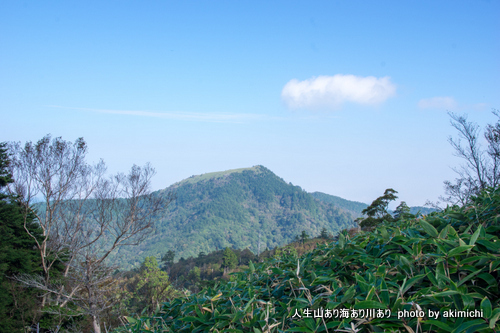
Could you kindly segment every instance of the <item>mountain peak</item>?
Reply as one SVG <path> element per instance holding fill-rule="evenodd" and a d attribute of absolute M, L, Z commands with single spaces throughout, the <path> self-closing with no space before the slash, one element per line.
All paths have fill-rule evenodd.
<path fill-rule="evenodd" d="M 323 228 L 328 232 L 334 234 L 353 225 L 353 218 L 351 214 L 331 204 L 317 200 L 311 195 L 299 187 L 286 182 L 267 168 L 259 165 L 249 168 L 241 168 L 192 176 L 158 193 L 165 196 L 168 192 L 173 192 L 176 198 L 165 213 L 155 223 L 155 230 L 146 241 L 132 251 L 125 248 L 120 249 L 121 263 L 125 265 L 138 265 L 144 256 L 153 255 L 159 256 L 169 250 L 176 251 L 177 258 L 195 256 L 201 252 L 208 253 L 225 247 L 244 249 L 259 253 L 266 249 L 287 244 L 303 231 L 312 236 L 318 235 Z"/>
<path fill-rule="evenodd" d="M 268 169 L 261 165 L 257 165 L 255 166 L 246 168 L 230 169 L 230 170 L 206 173 L 199 175 L 194 175 L 172 185 L 175 187 L 182 185 L 189 184 L 195 184 L 204 181 L 213 179 L 224 178 L 231 174 L 236 173 L 240 173 L 244 171 L 252 171 L 258 174 L 268 170 Z"/>

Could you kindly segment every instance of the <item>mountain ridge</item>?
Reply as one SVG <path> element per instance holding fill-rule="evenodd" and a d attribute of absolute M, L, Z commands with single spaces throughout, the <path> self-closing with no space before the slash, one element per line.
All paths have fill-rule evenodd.
<path fill-rule="evenodd" d="M 354 217 L 359 217 L 363 216 L 362 211 L 369 206 L 368 204 L 356 201 L 354 201 L 321 192 L 312 192 L 311 195 L 313 195 L 316 199 L 331 203 L 351 213 Z M 426 215 L 433 212 L 437 211 L 436 209 L 427 207 L 419 206 L 410 206 L 410 213 L 416 215 Z M 393 210 L 389 210 L 389 213 L 393 214 Z"/>
<path fill-rule="evenodd" d="M 303 231 L 313 237 L 318 236 L 323 228 L 329 233 L 334 235 L 343 229 L 356 226 L 355 220 L 368 205 L 366 204 L 319 192 L 308 193 L 299 186 L 288 183 L 261 164 L 248 168 L 241 168 L 195 175 L 175 183 L 165 189 L 156 191 L 157 195 L 167 195 L 171 192 L 175 192 L 176 200 L 171 203 L 165 216 L 158 220 L 154 231 L 146 241 L 132 249 L 123 247 L 115 257 L 119 266 L 129 269 L 140 264 L 145 256 L 155 256 L 159 258 L 168 251 L 176 251 L 176 261 L 181 258 L 196 257 L 200 252 L 208 253 L 228 247 L 242 250 L 248 249 L 257 255 L 265 250 L 285 245 L 291 242 Z"/>
<path fill-rule="evenodd" d="M 195 183 L 206 180 L 218 178 L 223 178 L 233 173 L 240 173 L 247 170 L 253 170 L 260 173 L 260 168 L 266 168 L 260 165 L 255 165 L 255 166 L 244 168 L 231 169 L 223 171 L 220 171 L 205 173 L 198 175 L 193 175 L 187 178 L 175 183 L 170 186 L 165 189 L 167 189 L 171 187 L 175 188 L 183 184 L 190 183 L 194 184 Z"/>
<path fill-rule="evenodd" d="M 176 251 L 176 261 L 181 257 L 197 256 L 199 252 L 207 253 L 227 247 L 243 249 L 247 248 L 256 253 L 289 243 L 304 230 L 311 236 L 317 236 L 324 227 L 331 235 L 354 225 L 354 215 L 329 203 L 318 200 L 298 186 L 288 183 L 263 166 L 259 165 L 253 167 L 214 172 L 190 177 L 174 184 L 163 190 L 155 191 L 160 195 L 165 195 L 170 192 L 175 192 L 176 200 L 170 204 L 166 216 L 157 221 L 155 230 L 147 240 L 133 249 L 123 247 L 116 258 L 122 269 L 138 265 L 144 257 L 152 255 L 158 257 L 169 250 Z"/>

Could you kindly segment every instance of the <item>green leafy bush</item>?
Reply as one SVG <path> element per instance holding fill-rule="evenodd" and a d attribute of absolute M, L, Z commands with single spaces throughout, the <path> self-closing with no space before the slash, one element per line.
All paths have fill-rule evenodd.
<path fill-rule="evenodd" d="M 251 263 L 248 270 L 235 274 L 231 281 L 186 297 L 166 302 L 154 317 L 129 318 L 129 325 L 116 331 L 131 332 L 332 332 L 494 332 L 500 330 L 500 293 L 498 284 L 500 280 L 500 189 L 490 190 L 484 192 L 465 207 L 452 207 L 438 213 L 433 213 L 420 219 L 406 219 L 391 223 L 385 222 L 372 231 L 359 233 L 351 237 L 348 233 L 341 233 L 336 242 L 320 246 L 298 259 L 294 256 L 281 256 L 255 265 Z M 348 309 L 349 316 L 344 318 L 337 317 L 313 316 L 320 312 L 341 313 L 341 309 Z M 470 314 L 482 313 L 476 317 L 456 317 L 465 310 Z M 361 310 L 369 316 L 354 318 L 351 313 Z M 428 312 L 440 314 L 431 317 Z M 384 313 L 380 318 L 376 313 Z M 306 318 L 308 311 L 312 316 Z"/>

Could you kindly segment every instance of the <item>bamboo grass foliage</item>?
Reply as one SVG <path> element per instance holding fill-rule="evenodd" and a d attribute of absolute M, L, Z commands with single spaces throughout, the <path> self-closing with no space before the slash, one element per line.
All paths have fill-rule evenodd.
<path fill-rule="evenodd" d="M 391 223 L 385 222 L 372 231 L 359 233 L 351 237 L 346 231 L 340 233 L 337 241 L 322 245 L 299 258 L 286 255 L 256 264 L 250 264 L 248 270 L 232 275 L 231 280 L 187 297 L 177 298 L 163 304 L 154 317 L 128 318 L 128 325 L 118 328 L 119 332 L 380 332 L 496 332 L 500 330 L 500 271 L 500 189 L 485 191 L 465 207 L 451 207 L 418 219 L 412 219 Z M 347 314 L 364 309 L 365 316 L 313 316 L 321 311 Z M 376 316 L 379 308 L 385 315 Z M 464 313 L 474 316 L 463 317 Z"/>

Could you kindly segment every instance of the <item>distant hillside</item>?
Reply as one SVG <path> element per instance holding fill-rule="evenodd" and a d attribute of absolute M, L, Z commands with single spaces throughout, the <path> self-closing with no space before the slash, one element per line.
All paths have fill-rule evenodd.
<path fill-rule="evenodd" d="M 175 192 L 177 199 L 172 203 L 166 216 L 156 224 L 156 230 L 147 240 L 135 247 L 121 247 L 118 263 L 122 269 L 127 269 L 140 263 L 144 257 L 153 255 L 158 257 L 169 250 L 176 251 L 175 259 L 195 257 L 201 252 L 208 253 L 228 247 L 243 249 L 247 248 L 255 253 L 290 243 L 295 237 L 304 230 L 311 236 L 318 236 L 323 226 L 330 233 L 336 234 L 340 230 L 352 226 L 354 219 L 352 214 L 327 202 L 318 200 L 297 186 L 287 183 L 263 166 L 256 166 L 251 168 L 239 169 L 193 176 L 175 184 L 164 190 L 158 191 L 158 195 L 165 195 L 171 191 Z"/>
<path fill-rule="evenodd" d="M 362 216 L 362 212 L 368 205 L 360 202 L 347 200 L 337 196 L 327 194 L 320 192 L 314 192 L 310 194 L 317 199 L 327 203 L 333 204 L 333 205 L 350 212 L 356 217 Z"/>
<path fill-rule="evenodd" d="M 337 196 L 327 194 L 320 192 L 314 192 L 310 194 L 317 199 L 331 204 L 351 213 L 355 218 L 362 216 L 362 211 L 369 205 L 361 202 L 347 200 Z M 415 207 L 410 207 L 410 213 L 415 215 L 420 212 L 421 215 L 426 215 L 432 212 L 436 212 L 436 209 L 432 208 L 417 206 L 413 206 Z M 388 211 L 392 214 L 392 211 Z"/>
<path fill-rule="evenodd" d="M 418 213 L 420 213 L 420 215 L 427 215 L 433 212 L 438 211 L 436 209 L 427 207 L 415 206 L 414 207 L 410 207 L 410 213 L 415 215 Z"/>

